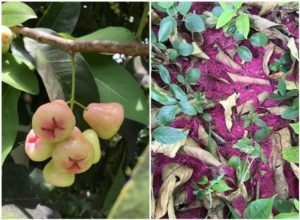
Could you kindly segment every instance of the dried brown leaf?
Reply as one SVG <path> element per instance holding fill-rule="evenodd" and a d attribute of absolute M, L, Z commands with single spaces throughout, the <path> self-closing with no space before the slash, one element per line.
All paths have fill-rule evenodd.
<path fill-rule="evenodd" d="M 283 106 L 270 107 L 266 109 L 272 114 L 277 115 L 282 115 L 283 112 L 288 109 L 288 106 L 282 105 Z"/>
<path fill-rule="evenodd" d="M 208 55 L 203 52 L 197 44 L 196 42 L 192 42 L 192 47 L 193 45 L 194 50 L 192 54 L 193 56 L 207 60 L 211 59 L 210 58 Z"/>
<path fill-rule="evenodd" d="M 227 51 L 226 51 L 229 56 L 233 59 L 237 52 L 237 49 L 235 48 L 230 48 L 232 49 L 227 49 Z"/>
<path fill-rule="evenodd" d="M 274 50 L 274 47 L 269 47 L 265 53 L 263 57 L 263 69 L 264 73 L 268 76 L 270 73 L 269 67 L 268 66 L 269 62 Z"/>
<path fill-rule="evenodd" d="M 279 24 L 278 24 L 267 19 L 257 15 L 248 14 L 251 22 L 251 26 L 255 29 L 257 30 L 261 30 L 270 28 L 277 27 L 277 28 L 283 26 Z"/>
<path fill-rule="evenodd" d="M 225 119 L 227 129 L 230 131 L 232 127 L 232 117 L 231 119 L 232 113 L 232 107 L 235 107 L 236 105 L 236 101 L 239 95 L 235 93 L 234 93 L 226 99 L 221 101 L 220 102 L 224 109 Z"/>
<path fill-rule="evenodd" d="M 258 30 L 263 33 L 270 39 L 278 39 L 282 41 L 285 46 L 288 42 L 289 38 L 277 29 L 273 28 L 269 28 L 271 29 L 268 29 Z"/>
<path fill-rule="evenodd" d="M 207 147 L 208 147 L 209 134 L 208 136 L 208 134 L 202 125 L 199 124 L 198 131 L 198 137 L 201 144 Z M 213 138 L 211 138 L 211 152 L 217 159 L 218 157 L 218 153 L 217 155 L 218 149 L 218 148 L 217 144 Z"/>
<path fill-rule="evenodd" d="M 281 48 L 275 44 L 271 41 L 270 40 L 268 44 L 264 46 L 264 49 L 268 50 L 270 48 L 274 48 L 274 53 L 277 54 L 281 54 L 285 53 L 285 50 Z"/>
<path fill-rule="evenodd" d="M 168 214 L 168 218 L 171 219 L 176 219 L 175 209 L 174 204 L 174 199 L 172 194 L 168 204 L 168 212 L 167 210 Z"/>
<path fill-rule="evenodd" d="M 297 89 L 298 90 L 299 89 L 299 85 L 298 82 L 294 81 L 290 81 L 286 79 L 285 78 L 286 88 L 288 90 L 292 90 Z"/>
<path fill-rule="evenodd" d="M 221 63 L 230 67 L 237 70 L 241 70 L 243 68 L 239 65 L 229 56 L 218 46 L 217 47 L 219 52 L 218 53 L 216 56 L 216 60 Z"/>
<path fill-rule="evenodd" d="M 285 76 L 285 73 L 281 72 L 277 72 L 277 73 L 270 74 L 268 77 L 271 79 L 278 81 L 279 79 Z"/>
<path fill-rule="evenodd" d="M 192 157 L 202 161 L 206 164 L 217 167 L 221 165 L 221 163 L 214 155 L 207 151 L 201 148 L 193 139 L 189 138 L 188 139 L 186 143 L 183 148 L 183 152 L 188 155 Z"/>
<path fill-rule="evenodd" d="M 212 199 L 207 195 L 204 199 L 204 205 L 208 211 L 207 214 L 207 218 L 210 219 L 223 219 L 224 217 L 223 209 L 225 205 L 225 203 L 219 198 L 215 196 L 212 197 Z"/>
<path fill-rule="evenodd" d="M 238 114 L 242 115 L 250 111 L 250 109 L 253 104 L 253 100 L 249 100 L 245 102 L 238 106 L 237 109 Z M 269 93 L 265 91 L 265 92 L 260 93 L 257 97 L 260 104 L 261 104 L 269 97 Z"/>
<path fill-rule="evenodd" d="M 269 80 L 268 80 L 257 78 L 246 76 L 241 76 L 241 75 L 228 72 L 227 73 L 233 82 L 246 83 L 253 84 L 266 85 L 270 85 L 270 84 Z"/>
<path fill-rule="evenodd" d="M 299 179 L 299 165 L 298 167 L 295 163 L 291 162 L 290 161 L 290 165 L 292 169 L 292 170 L 297 178 Z"/>
<path fill-rule="evenodd" d="M 264 2 L 261 9 L 259 13 L 259 16 L 262 16 L 269 13 L 277 7 L 278 3 L 276 2 Z"/>
<path fill-rule="evenodd" d="M 204 41 L 203 35 L 201 33 L 197 32 L 194 32 L 192 33 L 193 41 L 197 43 L 198 46 L 199 44 L 199 47 L 203 45 Z"/>

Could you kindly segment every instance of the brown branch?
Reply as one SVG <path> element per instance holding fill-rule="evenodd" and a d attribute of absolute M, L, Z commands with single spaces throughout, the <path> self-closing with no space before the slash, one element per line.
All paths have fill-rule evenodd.
<path fill-rule="evenodd" d="M 65 39 L 61 37 L 52 35 L 41 31 L 30 28 L 20 26 L 16 26 L 10 29 L 15 33 L 22 35 L 26 37 L 31 38 L 41 43 L 48 44 L 52 46 L 57 47 L 69 53 L 69 54 L 73 54 L 77 52 L 92 52 L 109 53 L 113 54 L 117 53 L 124 54 L 132 56 L 148 56 L 149 52 L 149 45 L 136 42 L 121 42 L 105 40 L 100 40 L 86 41 Z"/>

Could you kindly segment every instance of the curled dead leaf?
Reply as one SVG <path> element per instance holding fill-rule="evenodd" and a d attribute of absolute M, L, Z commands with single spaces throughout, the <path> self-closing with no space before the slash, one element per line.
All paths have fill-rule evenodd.
<path fill-rule="evenodd" d="M 196 42 L 192 42 L 192 47 L 193 45 L 194 50 L 192 54 L 193 56 L 204 59 L 209 60 L 210 58 L 208 55 L 203 52 L 197 44 Z"/>
<path fill-rule="evenodd" d="M 207 147 L 208 147 L 209 143 L 209 136 L 205 129 L 204 128 L 201 124 L 199 124 L 198 131 L 198 137 L 201 144 Z M 211 152 L 217 159 L 218 157 L 218 153 L 217 155 L 218 149 L 218 148 L 217 144 L 213 138 L 211 138 Z"/>
<path fill-rule="evenodd" d="M 175 209 L 174 204 L 174 199 L 172 194 L 168 204 L 168 215 L 169 219 L 176 219 Z"/>
<path fill-rule="evenodd" d="M 274 50 L 274 47 L 269 47 L 265 53 L 263 57 L 263 69 L 264 73 L 268 76 L 270 73 L 269 67 L 268 66 L 269 62 Z"/>
<path fill-rule="evenodd" d="M 271 136 L 273 148 L 271 154 L 271 165 L 274 172 L 275 191 L 280 199 L 283 199 L 288 198 L 288 187 L 286 179 L 283 170 L 284 161 L 282 157 L 282 151 L 286 148 L 290 146 L 291 146 L 291 139 L 289 130 L 287 127 L 277 131 L 272 135 Z"/>
<path fill-rule="evenodd" d="M 270 48 L 274 48 L 274 53 L 277 54 L 281 54 L 285 53 L 285 50 L 275 44 L 271 41 L 269 41 L 269 43 L 263 47 L 264 49 L 268 50 Z"/>
<path fill-rule="evenodd" d="M 221 63 L 230 67 L 236 70 L 240 70 L 243 68 L 239 65 L 229 56 L 218 46 L 217 45 L 218 53 L 216 56 L 216 60 Z"/>
<path fill-rule="evenodd" d="M 238 94 L 234 92 L 233 94 L 226 99 L 219 102 L 223 106 L 224 110 L 226 126 L 229 131 L 231 130 L 232 126 L 233 125 L 231 115 L 232 117 L 232 107 L 235 107 L 236 105 L 236 101 L 239 96 Z"/>
<path fill-rule="evenodd" d="M 246 76 L 241 76 L 241 75 L 228 72 L 227 73 L 233 82 L 246 83 L 253 84 L 266 85 L 270 85 L 270 84 L 269 80 L 268 80 L 257 78 Z"/>
<path fill-rule="evenodd" d="M 262 16 L 271 12 L 277 7 L 278 3 L 276 2 L 264 2 L 261 9 L 259 13 L 259 16 Z"/>
<path fill-rule="evenodd" d="M 242 115 L 250 111 L 250 109 L 253 104 L 253 100 L 249 100 L 245 102 L 238 106 L 237 109 L 238 114 Z M 265 92 L 260 93 L 257 97 L 260 104 L 261 104 L 269 97 L 269 93 L 265 91 Z"/>
<path fill-rule="evenodd" d="M 159 193 L 156 206 L 154 218 L 158 219 L 162 217 L 166 214 L 168 208 L 168 204 L 175 189 L 177 187 L 181 185 L 189 180 L 194 170 L 187 166 L 174 163 L 170 163 L 165 166 L 163 170 L 162 175 L 163 183 L 159 191 Z"/>
<path fill-rule="evenodd" d="M 277 29 L 273 28 L 269 28 L 271 29 L 264 29 L 259 31 L 263 33 L 270 39 L 278 39 L 282 41 L 285 46 L 288 42 L 289 38 Z"/>
<path fill-rule="evenodd" d="M 219 198 L 215 196 L 214 196 L 211 198 L 210 199 L 208 195 L 204 197 L 204 205 L 208 211 L 207 214 L 207 218 L 210 219 L 223 219 L 224 213 L 223 214 L 223 209 L 225 205 L 226 204 L 222 201 L 223 200 Z"/>
<path fill-rule="evenodd" d="M 288 109 L 288 106 L 282 105 L 283 106 L 270 107 L 266 109 L 272 114 L 277 115 L 282 115 L 283 112 Z"/>
<path fill-rule="evenodd" d="M 203 161 L 204 163 L 209 165 L 218 167 L 218 166 L 222 165 L 221 163 L 214 155 L 207 151 L 201 148 L 193 139 L 189 138 L 188 138 L 186 143 L 183 147 L 183 152 L 188 155 L 199 160 Z"/>

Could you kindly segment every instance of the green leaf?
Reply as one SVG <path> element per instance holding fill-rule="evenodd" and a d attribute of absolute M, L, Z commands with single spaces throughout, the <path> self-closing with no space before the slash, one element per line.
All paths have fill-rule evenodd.
<path fill-rule="evenodd" d="M 188 56 L 192 54 L 194 50 L 193 46 L 191 44 L 187 43 L 180 43 L 180 41 L 177 45 L 177 43 L 173 44 L 174 49 L 176 49 L 179 55 L 184 56 Z"/>
<path fill-rule="evenodd" d="M 299 219 L 299 213 L 297 212 L 292 212 L 290 213 L 281 213 L 275 216 L 274 219 Z"/>
<path fill-rule="evenodd" d="M 157 38 L 154 32 L 153 31 L 152 29 L 151 31 L 151 42 L 153 43 L 157 43 Z"/>
<path fill-rule="evenodd" d="M 253 46 L 257 46 L 261 47 L 264 46 L 268 43 L 268 39 L 266 35 L 262 33 L 256 33 L 252 35 L 251 34 L 250 41 Z"/>
<path fill-rule="evenodd" d="M 185 21 L 185 25 L 186 29 L 193 33 L 194 32 L 201 32 L 205 30 L 205 24 L 203 20 L 200 15 L 194 14 L 189 14 L 186 19 Z"/>
<path fill-rule="evenodd" d="M 272 128 L 270 127 L 264 127 L 262 128 L 255 133 L 253 137 L 255 138 L 257 142 L 260 142 L 264 140 L 269 134 L 272 130 Z"/>
<path fill-rule="evenodd" d="M 274 208 L 281 213 L 285 213 L 292 212 L 294 209 L 294 204 L 292 200 L 284 199 L 279 199 L 275 201 L 274 202 Z"/>
<path fill-rule="evenodd" d="M 299 122 L 295 123 L 291 123 L 289 124 L 292 128 L 296 134 L 299 134 Z"/>
<path fill-rule="evenodd" d="M 92 73 L 96 82 L 100 96 L 101 94 L 100 101 L 103 102 L 117 102 L 121 104 L 124 108 L 125 112 L 125 117 L 130 119 L 144 124 L 148 124 L 148 104 L 147 99 L 143 91 L 140 86 L 137 82 L 127 70 L 121 65 L 117 63 L 113 60 L 111 56 L 104 55 L 98 54 L 85 54 L 84 58 L 85 57 L 90 67 Z"/>
<path fill-rule="evenodd" d="M 177 101 L 176 99 L 161 91 L 158 87 L 154 86 L 154 84 L 152 84 L 151 89 L 151 98 L 156 101 L 164 105 L 173 105 L 177 103 Z"/>
<path fill-rule="evenodd" d="M 163 42 L 166 41 L 175 29 L 177 25 L 177 22 L 173 17 L 169 16 L 164 18 L 163 18 L 160 23 L 160 26 L 158 34 L 158 40 L 159 42 Z"/>
<path fill-rule="evenodd" d="M 183 113 L 185 113 L 187 115 L 192 115 L 192 116 L 197 114 L 197 112 L 193 106 L 186 100 L 181 100 L 178 104 Z"/>
<path fill-rule="evenodd" d="M 26 49 L 34 60 L 37 71 L 41 78 L 46 89 L 48 97 L 51 101 L 58 99 L 69 100 L 71 95 L 72 67 L 70 57 L 68 53 L 60 49 L 41 43 L 29 38 L 24 38 L 23 40 Z M 86 106 L 90 103 L 95 102 L 99 102 L 99 94 L 96 83 L 89 66 L 80 53 L 76 53 L 75 57 L 76 75 L 75 88 L 76 86 L 75 95 L 75 100 Z M 74 114 L 76 118 L 77 126 L 82 129 L 86 127 L 86 124 L 82 117 L 83 109 L 77 106 L 74 106 Z M 32 30 L 37 30 L 52 35 L 57 36 L 57 32 L 47 29 L 36 28 Z M 97 63 L 101 63 L 101 56 L 94 55 L 99 59 L 94 61 Z M 108 73 L 114 78 L 114 74 Z"/>
<path fill-rule="evenodd" d="M 159 110 L 156 116 L 156 120 L 158 124 L 165 126 L 167 126 L 171 124 L 175 118 L 176 114 L 177 106 L 173 105 L 169 105 L 171 106 L 164 106 L 161 108 Z"/>
<path fill-rule="evenodd" d="M 244 39 L 244 37 L 237 29 L 234 33 L 234 36 L 233 36 L 235 40 L 240 41 Z"/>
<path fill-rule="evenodd" d="M 285 82 L 283 78 L 281 78 L 280 80 L 279 78 L 278 85 L 278 90 L 281 95 L 284 96 L 286 92 L 286 86 Z"/>
<path fill-rule="evenodd" d="M 236 219 L 241 219 L 241 217 L 235 209 L 234 207 L 229 204 L 230 203 L 225 200 L 225 202 L 228 207 L 230 211 L 232 216 L 231 217 L 231 218 Z"/>
<path fill-rule="evenodd" d="M 220 5 L 224 10 L 233 9 L 233 4 L 229 2 L 220 2 Z"/>
<path fill-rule="evenodd" d="M 281 64 L 286 65 L 290 65 L 292 62 L 291 55 L 290 57 L 290 52 L 285 52 L 287 53 L 282 54 L 280 58 L 280 60 Z"/>
<path fill-rule="evenodd" d="M 249 16 L 245 13 L 243 13 L 237 17 L 236 22 L 236 26 L 238 31 L 242 34 L 245 39 L 247 39 L 249 31 L 250 31 L 250 21 Z"/>
<path fill-rule="evenodd" d="M 299 211 L 299 200 L 298 199 L 294 199 L 294 205 L 297 211 Z"/>
<path fill-rule="evenodd" d="M 122 27 L 105 27 L 107 28 L 100 29 L 93 32 L 87 35 L 82 36 L 76 39 L 79 40 L 85 41 L 96 40 L 109 40 L 122 42 L 126 42 L 134 40 L 134 35 L 131 31 L 126 28 Z"/>
<path fill-rule="evenodd" d="M 208 177 L 206 176 L 202 176 L 198 182 L 199 185 L 206 185 L 204 184 L 208 183 Z"/>
<path fill-rule="evenodd" d="M 243 2 L 233 2 L 233 6 L 237 11 L 243 4 Z"/>
<path fill-rule="evenodd" d="M 12 149 L 16 138 L 19 125 L 19 120 L 17 108 L 18 101 L 20 96 L 21 92 L 8 85 L 2 85 L 2 139 L 2 164 Z"/>
<path fill-rule="evenodd" d="M 192 5 L 192 2 L 179 2 L 177 6 L 177 10 L 178 10 L 180 14 L 185 15 L 188 13 Z"/>
<path fill-rule="evenodd" d="M 169 84 L 170 84 L 171 80 L 169 72 L 164 66 L 160 64 L 158 67 L 159 69 L 159 73 L 161 78 L 164 83 Z"/>
<path fill-rule="evenodd" d="M 203 113 L 202 116 L 204 120 L 210 122 L 212 119 L 211 114 L 207 113 Z"/>
<path fill-rule="evenodd" d="M 237 48 L 237 50 L 238 54 L 243 61 L 250 62 L 252 59 L 252 54 L 250 50 L 246 47 L 245 46 L 241 46 Z"/>
<path fill-rule="evenodd" d="M 109 216 L 108 214 L 108 219 L 120 219 L 124 218 L 129 219 L 147 219 L 149 215 L 149 201 L 144 201 L 144 198 L 149 198 L 149 171 L 148 173 L 149 167 L 149 150 L 150 149 L 146 148 L 142 156 L 138 161 L 138 163 L 134 169 L 132 176 L 130 179 L 122 189 L 118 197 L 110 211 Z"/>
<path fill-rule="evenodd" d="M 274 94 L 270 95 L 270 98 L 274 100 L 279 101 L 291 98 L 292 97 L 298 95 L 298 90 L 293 90 L 286 92 L 284 96 L 278 95 L 279 94 Z"/>
<path fill-rule="evenodd" d="M 261 119 L 260 118 L 256 118 L 255 123 L 255 125 L 262 127 L 267 127 L 266 123 Z"/>
<path fill-rule="evenodd" d="M 240 165 L 236 168 L 236 174 L 239 182 L 247 182 L 245 181 L 249 180 L 250 176 L 249 165 L 250 165 L 248 160 L 241 160 L 241 161 Z"/>
<path fill-rule="evenodd" d="M 227 10 L 226 10 L 219 16 L 216 27 L 218 29 L 224 26 L 225 25 L 235 16 L 236 12 L 235 10 L 231 9 Z"/>
<path fill-rule="evenodd" d="M 249 139 L 247 138 L 243 138 L 239 140 L 238 141 L 233 147 L 235 148 L 239 148 L 242 152 L 249 154 L 250 154 L 255 150 L 253 146 L 253 142 Z"/>
<path fill-rule="evenodd" d="M 36 75 L 33 70 L 29 69 L 27 65 L 22 62 L 21 60 L 17 60 L 14 56 L 9 53 L 7 53 L 2 55 L 2 81 L 6 83 L 15 88 L 31 94 L 36 95 L 39 93 L 39 84 Z"/>
<path fill-rule="evenodd" d="M 284 119 L 293 120 L 291 119 L 296 119 L 299 115 L 299 109 L 294 109 L 290 107 L 282 113 L 281 117 Z"/>
<path fill-rule="evenodd" d="M 170 127 L 157 127 L 159 128 L 154 129 L 152 133 L 153 138 L 159 142 L 163 144 L 170 144 L 181 141 L 181 140 L 186 138 L 187 136 L 187 134 L 183 132 L 178 129 Z"/>
<path fill-rule="evenodd" d="M 177 85 L 175 84 L 171 84 L 169 88 L 170 92 L 179 100 L 187 100 L 187 96 L 183 90 Z"/>
<path fill-rule="evenodd" d="M 79 17 L 80 16 L 81 4 L 80 2 L 51 2 L 47 8 L 47 9 L 43 15 L 39 20 L 37 27 L 43 27 L 51 29 L 57 32 L 62 32 L 70 34 L 72 33 L 75 27 Z"/>
<path fill-rule="evenodd" d="M 284 159 L 289 162 L 299 163 L 299 147 L 288 147 L 283 150 L 283 159 Z"/>
<path fill-rule="evenodd" d="M 273 198 L 263 199 L 259 199 L 252 202 L 248 206 L 245 210 L 244 212 L 244 216 L 245 218 L 254 219 L 268 219 L 272 211 L 273 201 L 274 203 L 274 196 Z"/>
<path fill-rule="evenodd" d="M 159 6 L 165 9 L 171 8 L 174 4 L 174 2 L 157 2 L 158 6 Z"/>
<path fill-rule="evenodd" d="M 178 55 L 176 50 L 175 49 L 171 49 L 168 51 L 169 59 L 173 61 L 177 58 L 177 54 Z"/>
<path fill-rule="evenodd" d="M 197 83 L 201 75 L 200 70 L 196 68 L 193 68 L 189 70 L 186 75 L 186 81 L 189 83 L 193 83 L 191 84 Z"/>
<path fill-rule="evenodd" d="M 212 12 L 213 16 L 218 17 L 224 12 L 224 9 L 222 7 L 218 6 L 217 6 L 213 8 Z"/>
<path fill-rule="evenodd" d="M 171 16 L 177 16 L 178 10 L 177 12 L 177 7 L 175 6 L 173 7 L 172 7 L 168 9 L 166 9 L 168 15 Z"/>
<path fill-rule="evenodd" d="M 9 26 L 7 27 L 12 27 L 16 25 L 18 25 L 30 19 L 38 18 L 37 17 L 35 13 L 32 9 L 32 8 L 27 5 L 27 4 L 20 2 L 6 2 L 2 4 L 2 25 Z"/>
<path fill-rule="evenodd" d="M 224 192 L 230 190 L 232 190 L 232 188 L 228 186 L 224 180 L 220 179 L 220 180 L 213 184 L 211 188 L 215 191 L 218 192 Z"/>
<path fill-rule="evenodd" d="M 183 84 L 185 83 L 185 80 L 183 75 L 182 74 L 178 74 L 177 77 L 177 81 Z"/>
<path fill-rule="evenodd" d="M 228 165 L 234 167 L 235 169 L 240 166 L 241 162 L 239 157 L 237 156 L 232 156 L 228 162 Z"/>

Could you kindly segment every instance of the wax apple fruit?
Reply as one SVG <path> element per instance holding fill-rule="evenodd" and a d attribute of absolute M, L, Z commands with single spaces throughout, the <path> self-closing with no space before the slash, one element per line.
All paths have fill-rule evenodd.
<path fill-rule="evenodd" d="M 43 172 L 43 176 L 45 181 L 59 187 L 65 187 L 69 186 L 73 184 L 75 180 L 75 175 L 70 173 L 64 172 L 66 171 L 56 169 L 56 168 L 53 163 L 53 161 L 50 161 L 44 168 Z"/>
<path fill-rule="evenodd" d="M 108 139 L 112 137 L 119 129 L 124 119 L 124 111 L 123 106 L 117 103 L 92 103 L 87 106 L 87 108 L 83 114 L 84 120 L 88 123 L 91 128 L 95 130 L 99 137 L 103 139 Z"/>
<path fill-rule="evenodd" d="M 39 137 L 40 136 L 34 133 L 33 128 L 28 134 L 26 138 L 25 145 L 25 151 L 29 158 L 34 161 L 43 161 L 51 157 L 52 153 L 53 148 L 54 150 L 54 145 L 51 143 L 45 141 Z"/>
<path fill-rule="evenodd" d="M 36 134 L 37 134 L 46 141 L 53 143 L 56 143 L 65 139 L 70 136 L 75 126 L 76 121 L 74 115 L 66 103 L 62 100 L 55 100 L 55 101 L 43 105 L 38 108 L 34 114 L 32 120 L 32 127 Z"/>
<path fill-rule="evenodd" d="M 58 169 L 70 173 L 80 173 L 84 172 L 90 168 L 93 163 L 94 157 L 94 149 L 91 143 L 85 138 L 77 127 L 76 127 L 73 132 L 71 136 L 64 140 L 58 143 L 55 147 L 52 154 L 52 158 L 54 166 Z"/>
<path fill-rule="evenodd" d="M 11 43 L 13 39 L 13 33 L 7 26 L 3 26 L 3 24 L 1 28 L 2 34 L 2 53 L 6 53 L 9 49 Z"/>
<path fill-rule="evenodd" d="M 94 164 L 98 162 L 100 162 L 99 161 L 101 157 L 101 149 L 99 139 L 97 133 L 92 129 L 87 129 L 82 133 L 85 138 L 91 143 L 94 149 L 94 155 L 93 162 Z"/>

